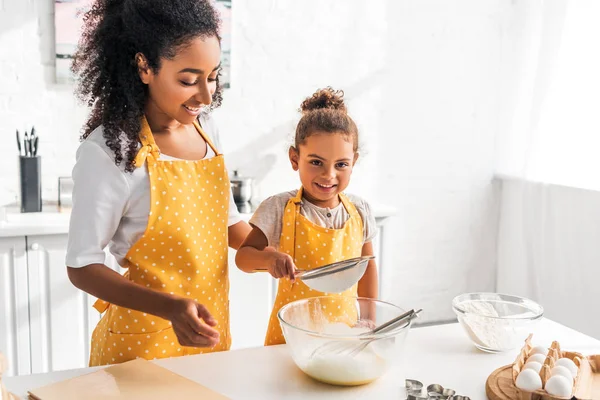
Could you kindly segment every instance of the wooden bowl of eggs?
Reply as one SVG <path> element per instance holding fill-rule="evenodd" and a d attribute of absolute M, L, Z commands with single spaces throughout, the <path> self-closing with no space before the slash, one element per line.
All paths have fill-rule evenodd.
<path fill-rule="evenodd" d="M 579 353 L 562 351 L 558 342 L 554 341 L 549 349 L 543 346 L 533 346 L 531 342 L 532 337 L 530 334 L 513 364 L 499 368 L 490 375 L 486 383 L 486 394 L 490 400 L 563 400 L 576 399 L 581 400 L 600 399 L 600 354 L 586 357 Z"/>

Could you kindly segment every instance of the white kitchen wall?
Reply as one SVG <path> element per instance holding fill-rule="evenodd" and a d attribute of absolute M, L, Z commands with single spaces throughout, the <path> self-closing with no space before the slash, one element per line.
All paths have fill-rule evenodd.
<path fill-rule="evenodd" d="M 498 192 L 492 184 L 493 154 L 498 108 L 500 42 L 510 29 L 511 3 L 498 0 L 431 1 L 359 0 L 233 0 L 232 88 L 226 92 L 224 106 L 216 113 L 230 169 L 239 168 L 242 173 L 257 177 L 257 199 L 298 186 L 299 181 L 287 162 L 287 148 L 290 144 L 300 102 L 317 88 L 329 85 L 346 90 L 349 109 L 362 131 L 362 155 L 349 190 L 372 201 L 397 207 L 398 213 L 388 225 L 385 280 L 382 297 L 408 307 L 424 307 L 424 321 L 452 319 L 450 300 L 454 295 L 467 290 L 494 290 Z M 80 128 L 87 111 L 76 104 L 70 87 L 53 84 L 53 0 L 0 0 L 0 192 L 17 193 L 17 165 L 14 130 L 35 125 L 41 137 L 45 198 L 55 200 L 57 176 L 71 174 Z"/>
<path fill-rule="evenodd" d="M 391 20 L 386 64 L 390 77 L 386 89 L 381 122 L 385 129 L 379 136 L 377 163 L 378 176 L 376 193 L 379 201 L 395 205 L 399 211 L 396 221 L 390 225 L 387 247 L 393 270 L 388 276 L 386 296 L 402 304 L 424 307 L 427 320 L 439 320 L 454 317 L 450 306 L 452 298 L 460 292 L 494 290 L 494 280 L 497 227 L 498 191 L 492 182 L 495 135 L 499 133 L 496 126 L 501 104 L 498 97 L 500 81 L 501 41 L 510 29 L 512 3 L 504 1 L 427 1 L 391 1 L 387 14 Z"/>
<path fill-rule="evenodd" d="M 57 176 L 70 175 L 78 142 L 79 133 L 87 112 L 84 108 L 78 106 L 70 87 L 55 85 L 54 78 L 54 0 L 1 0 L 0 5 L 0 185 L 0 191 L 7 197 L 14 199 L 18 191 L 18 163 L 15 130 L 19 129 L 22 138 L 24 129 L 30 130 L 33 124 L 40 138 L 39 153 L 42 157 L 42 166 L 43 196 L 47 199 L 57 200 Z"/>
<path fill-rule="evenodd" d="M 600 248 L 598 244 L 600 240 L 600 192 L 569 186 L 528 181 L 522 179 L 505 177 L 501 181 L 501 220 L 499 228 L 497 285 L 499 291 L 512 293 L 532 299 L 543 305 L 545 316 L 596 338 L 600 338 L 600 321 L 597 317 L 598 295 L 598 283 L 600 279 Z"/>

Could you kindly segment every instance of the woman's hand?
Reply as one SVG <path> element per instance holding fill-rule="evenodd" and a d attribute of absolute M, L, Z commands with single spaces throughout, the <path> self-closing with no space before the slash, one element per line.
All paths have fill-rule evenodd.
<path fill-rule="evenodd" d="M 180 344 L 183 346 L 196 347 L 212 347 L 219 343 L 219 332 L 211 327 L 217 326 L 216 320 L 211 316 L 206 307 L 191 299 L 185 298 L 176 298 L 173 303 L 170 313 L 167 315 L 167 319 L 171 321 L 172 326 Z"/>

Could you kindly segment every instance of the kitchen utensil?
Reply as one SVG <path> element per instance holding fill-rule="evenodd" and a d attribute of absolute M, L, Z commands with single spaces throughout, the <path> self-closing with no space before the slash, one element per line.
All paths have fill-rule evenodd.
<path fill-rule="evenodd" d="M 24 139 L 24 147 L 25 155 L 26 157 L 30 156 L 29 149 L 29 136 L 27 130 L 25 130 Z"/>
<path fill-rule="evenodd" d="M 230 179 L 233 196 L 235 204 L 244 204 L 250 202 L 252 195 L 252 188 L 253 178 L 247 177 L 243 177 L 239 175 L 237 170 L 233 170 L 233 175 Z"/>
<path fill-rule="evenodd" d="M 340 293 L 350 288 L 360 280 L 365 273 L 369 260 L 376 258 L 373 256 L 362 256 L 332 263 L 324 266 L 309 270 L 301 270 L 296 274 L 296 278 L 302 280 L 309 288 L 325 293 Z M 262 268 L 254 270 L 260 272 L 268 271 Z"/>
<path fill-rule="evenodd" d="M 58 177 L 58 202 L 59 206 L 64 207 L 68 207 L 72 206 L 72 195 L 74 183 L 72 177 Z"/>
<path fill-rule="evenodd" d="M 32 155 L 35 156 L 37 155 L 38 145 L 38 143 L 39 137 L 36 136 L 33 142 L 32 147 Z"/>
<path fill-rule="evenodd" d="M 339 354 L 346 355 L 353 357 L 362 351 L 372 342 L 380 339 L 371 337 L 373 335 L 392 331 L 395 329 L 408 325 L 412 319 L 416 318 L 422 309 L 415 311 L 414 309 L 406 312 L 390 320 L 367 332 L 361 334 L 358 336 L 369 336 L 370 338 L 358 343 L 354 342 L 341 342 L 337 341 L 327 343 L 313 351 L 311 358 L 317 355 L 321 356 L 325 356 L 329 354 Z"/>
<path fill-rule="evenodd" d="M 429 395 L 432 393 L 442 394 L 444 390 L 443 386 L 442 386 L 438 384 L 432 384 L 427 386 L 427 394 Z"/>
<path fill-rule="evenodd" d="M 408 394 L 407 396 L 407 400 L 427 400 L 430 399 L 426 396 L 421 396 L 417 394 Z"/>
<path fill-rule="evenodd" d="M 19 132 L 20 131 L 16 130 L 16 137 L 17 143 L 19 154 L 20 156 L 22 152 L 21 142 Z"/>
<path fill-rule="evenodd" d="M 470 400 L 470 398 L 465 396 L 457 395 L 455 390 L 443 387 L 442 385 L 436 384 L 427 385 L 426 394 L 423 394 L 423 385 L 420 381 L 409 379 L 405 379 L 405 388 L 407 396 L 407 400 L 429 400 L 433 399 L 448 400 Z"/>
<path fill-rule="evenodd" d="M 410 329 L 411 323 L 388 332 L 374 334 L 369 336 L 360 336 L 361 330 L 353 329 L 346 325 L 348 318 L 340 315 L 330 315 L 327 307 L 335 303 L 341 296 L 318 296 L 291 302 L 280 309 L 278 316 L 291 356 L 298 367 L 308 375 L 320 381 L 336 385 L 359 385 L 374 381 L 382 376 L 394 365 L 402 362 L 402 354 L 405 339 Z M 406 310 L 387 302 L 361 297 L 357 298 L 347 298 L 347 315 L 351 316 L 355 324 L 368 319 L 378 325 L 394 318 L 406 312 Z M 378 341 L 354 358 L 336 355 L 310 358 L 315 349 L 330 341 L 339 341 L 360 343 L 368 338 L 391 339 Z M 341 324 L 345 326 L 344 333 L 340 333 Z"/>
<path fill-rule="evenodd" d="M 442 395 L 446 397 L 447 398 L 452 398 L 454 395 L 455 397 L 456 392 L 455 390 L 447 388 L 444 388 Z"/>
<path fill-rule="evenodd" d="M 427 398 L 429 400 L 448 400 L 447 396 L 444 396 L 443 394 L 435 392 L 429 392 Z"/>
<path fill-rule="evenodd" d="M 452 302 L 452 307 L 457 316 L 458 320 L 469 337 L 476 347 L 483 351 L 496 353 L 518 348 L 531 331 L 533 327 L 543 316 L 543 308 L 538 304 L 528 299 L 516 296 L 493 293 L 467 293 L 455 297 Z"/>
<path fill-rule="evenodd" d="M 405 379 L 405 389 L 407 394 L 410 395 L 420 396 L 422 393 L 423 383 L 419 381 L 411 379 Z"/>

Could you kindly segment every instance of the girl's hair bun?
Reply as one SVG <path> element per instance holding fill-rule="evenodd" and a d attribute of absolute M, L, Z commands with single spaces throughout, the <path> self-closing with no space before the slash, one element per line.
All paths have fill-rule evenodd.
<path fill-rule="evenodd" d="M 323 109 L 339 110 L 340 111 L 346 112 L 346 107 L 343 100 L 344 92 L 341 90 L 335 90 L 330 87 L 318 90 L 310 97 L 305 99 L 300 106 L 300 110 L 304 114 L 314 110 Z"/>

